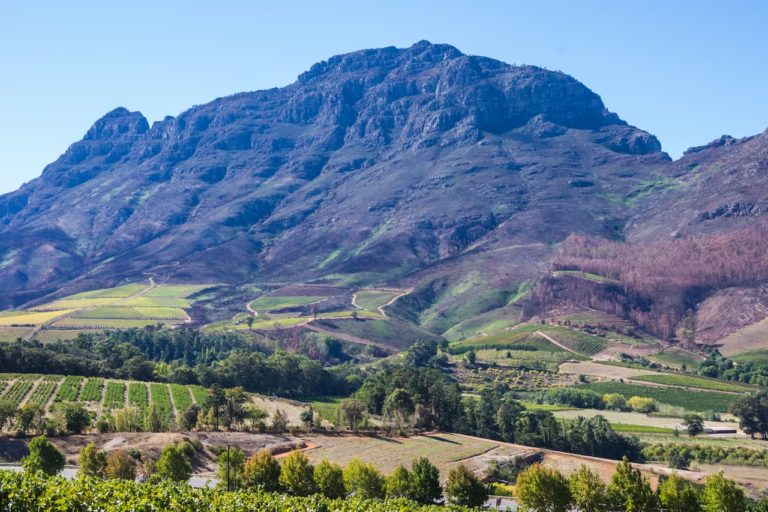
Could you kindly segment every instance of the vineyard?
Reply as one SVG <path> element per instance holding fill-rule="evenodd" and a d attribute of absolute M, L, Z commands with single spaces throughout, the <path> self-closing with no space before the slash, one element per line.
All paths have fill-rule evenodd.
<path fill-rule="evenodd" d="M 627 398 L 634 396 L 648 397 L 665 404 L 681 407 L 690 411 L 707 412 L 705 411 L 727 412 L 731 403 L 736 399 L 737 395 L 711 391 L 698 391 L 668 387 L 629 384 L 620 382 L 610 381 L 612 382 L 597 382 L 580 387 L 592 390 L 602 395 L 608 393 L 618 393 Z"/>
<path fill-rule="evenodd" d="M 85 378 L 77 376 L 43 375 L 36 374 L 0 374 L 0 400 L 7 400 L 18 406 L 26 403 L 38 405 L 49 410 L 54 404 L 79 401 L 92 411 L 112 411 L 123 408 L 128 404 L 144 410 L 152 403 L 160 417 L 166 420 L 177 417 L 190 406 L 196 403 L 201 405 L 207 397 L 207 390 L 201 386 L 130 381 L 110 380 L 98 377 Z"/>
<path fill-rule="evenodd" d="M 608 346 L 608 342 L 598 337 L 589 335 L 578 331 L 560 327 L 550 326 L 543 326 L 539 330 L 544 337 L 548 336 L 564 347 L 573 352 L 587 356 L 593 356 L 603 350 Z"/>

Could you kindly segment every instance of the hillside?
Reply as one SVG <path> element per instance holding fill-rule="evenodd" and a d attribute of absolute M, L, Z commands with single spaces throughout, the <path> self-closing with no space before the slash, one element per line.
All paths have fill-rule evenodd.
<path fill-rule="evenodd" d="M 179 282 L 292 282 L 322 279 L 348 284 L 427 283 L 457 282 L 457 276 L 475 272 L 476 278 L 450 293 L 472 297 L 490 281 L 495 294 L 481 308 L 499 307 L 526 280 L 543 270 L 551 246 L 574 231 L 612 237 L 618 235 L 628 207 L 616 199 L 657 176 L 657 168 L 669 160 L 656 139 L 608 112 L 598 96 L 570 76 L 531 66 L 513 66 L 488 58 L 465 55 L 450 46 L 420 42 L 409 48 L 365 50 L 335 57 L 315 65 L 287 87 L 223 97 L 150 125 L 140 113 L 119 108 L 104 116 L 37 179 L 0 198 L 0 282 L 4 283 L 3 306 L 154 277 Z"/>

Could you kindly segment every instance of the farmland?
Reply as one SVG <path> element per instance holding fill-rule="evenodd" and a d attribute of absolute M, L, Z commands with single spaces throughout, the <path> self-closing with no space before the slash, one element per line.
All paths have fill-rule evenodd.
<path fill-rule="evenodd" d="M 676 386 L 718 391 L 739 393 L 752 391 L 756 388 L 749 386 L 726 382 L 721 380 L 685 375 L 661 374 L 649 374 L 647 375 L 640 375 L 633 378 L 635 380 L 672 386 Z"/>
<path fill-rule="evenodd" d="M 670 387 L 637 385 L 618 382 L 595 382 L 581 387 L 597 392 L 598 394 L 617 393 L 621 394 L 627 398 L 634 396 L 639 396 L 652 398 L 661 403 L 684 408 L 691 411 L 706 412 L 706 411 L 727 412 L 730 404 L 738 395 L 709 391 L 697 391 Z"/>
<path fill-rule="evenodd" d="M 204 289 L 206 285 L 192 285 L 186 286 L 143 284 L 137 283 L 113 288 L 89 291 L 65 297 L 24 310 L 0 312 L 0 341 L 12 341 L 18 338 L 33 338 L 43 342 L 74 338 L 81 332 L 142 327 L 159 323 L 170 325 L 182 324 L 191 320 L 185 310 L 191 307 L 194 301 L 189 296 Z"/>

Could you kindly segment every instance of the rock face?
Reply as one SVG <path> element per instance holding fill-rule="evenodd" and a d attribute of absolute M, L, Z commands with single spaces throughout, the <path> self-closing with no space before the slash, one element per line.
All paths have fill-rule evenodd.
<path fill-rule="evenodd" d="M 650 180 L 662 180 L 669 159 L 654 136 L 630 126 L 606 110 L 600 98 L 581 83 L 564 74 L 530 66 L 513 66 L 488 58 L 465 55 L 451 46 L 420 42 L 407 49 L 385 48 L 340 55 L 315 65 L 287 87 L 220 98 L 149 126 L 143 115 L 118 108 L 102 118 L 37 179 L 0 199 L 0 283 L 4 284 L 1 306 L 16 305 L 58 290 L 64 292 L 153 276 L 185 281 L 237 283 L 255 281 L 309 280 L 342 275 L 347 283 L 414 281 L 475 269 L 493 276 L 495 288 L 512 290 L 545 265 L 550 245 L 574 231 L 618 237 L 631 213 L 621 198 Z"/>

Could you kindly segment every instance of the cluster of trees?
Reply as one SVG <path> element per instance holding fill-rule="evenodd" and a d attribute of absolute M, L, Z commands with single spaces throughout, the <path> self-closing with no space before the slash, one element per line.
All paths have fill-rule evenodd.
<path fill-rule="evenodd" d="M 697 373 L 702 376 L 716 378 L 724 380 L 733 381 L 762 386 L 768 386 L 768 366 L 762 364 L 745 361 L 735 365 L 734 361 L 723 356 L 716 350 L 712 350 L 705 361 L 700 362 L 697 368 Z"/>
<path fill-rule="evenodd" d="M 7 429 L 15 428 L 16 432 L 23 435 L 31 433 L 46 433 L 50 435 L 61 434 L 81 434 L 92 424 L 92 415 L 81 403 L 68 402 L 58 403 L 53 406 L 50 415 L 46 416 L 44 408 L 40 405 L 35 403 L 27 403 L 19 408 L 14 401 L 0 400 L 0 431 Z"/>
<path fill-rule="evenodd" d="M 639 245 L 612 241 L 579 235 L 571 235 L 563 244 L 553 264 L 553 270 L 574 270 L 596 274 L 618 281 L 618 285 L 601 286 L 584 279 L 547 280 L 534 295 L 539 303 L 566 298 L 591 307 L 631 319 L 646 330 L 664 339 L 671 338 L 693 304 L 706 297 L 711 291 L 736 286 L 752 285 L 768 280 L 768 261 L 764 256 L 768 250 L 768 225 L 758 224 L 744 229 L 709 235 L 694 236 Z"/>
<path fill-rule="evenodd" d="M 768 467 L 768 451 L 760 448 L 752 448 L 728 446 L 706 445 L 683 443 L 659 443 L 646 445 L 643 449 L 645 460 L 666 462 L 670 467 L 681 469 L 687 469 L 691 462 L 696 462 L 702 464 L 721 464 L 764 467 Z"/>
<path fill-rule="evenodd" d="M 759 393 L 740 396 L 731 406 L 731 412 L 738 417 L 741 429 L 753 438 L 758 434 L 763 440 L 768 439 L 768 392 L 764 391 Z"/>
<path fill-rule="evenodd" d="M 623 411 L 632 411 L 644 413 L 649 413 L 658 410 L 658 404 L 654 399 L 647 397 L 633 396 L 628 399 L 618 393 L 610 393 L 601 395 L 590 390 L 571 387 L 556 387 L 543 392 L 540 396 L 541 403 L 570 406 L 576 408 L 605 409 Z"/>
<path fill-rule="evenodd" d="M 297 398 L 320 395 L 344 395 L 354 390 L 357 384 L 354 378 L 342 372 L 331 372 L 320 363 L 300 354 L 279 351 L 268 355 L 261 352 L 258 346 L 244 338 L 233 334 L 204 334 L 192 329 L 155 330 L 130 329 L 96 334 L 80 334 L 75 340 L 48 344 L 31 341 L 18 341 L 0 346 L 0 372 L 49 373 L 68 375 L 97 376 L 148 381 L 172 382 L 182 384 L 198 384 L 209 387 L 215 383 L 227 388 L 240 386 L 249 391 Z"/>
<path fill-rule="evenodd" d="M 737 512 L 768 510 L 768 501 L 753 503 L 745 495 L 742 489 L 719 473 L 708 477 L 703 488 L 682 479 L 675 474 L 661 480 L 655 493 L 642 474 L 625 459 L 618 464 L 609 484 L 605 485 L 598 474 L 583 466 L 567 478 L 556 470 L 549 469 L 537 464 L 532 466 L 518 476 L 516 487 L 516 496 L 522 510 L 533 512 L 568 512 L 573 510 L 588 512 Z"/>

